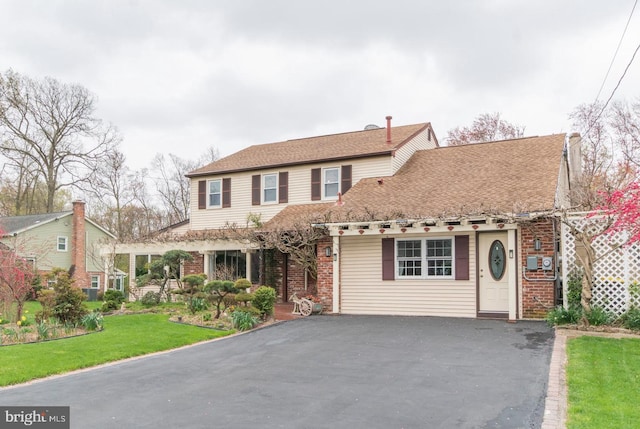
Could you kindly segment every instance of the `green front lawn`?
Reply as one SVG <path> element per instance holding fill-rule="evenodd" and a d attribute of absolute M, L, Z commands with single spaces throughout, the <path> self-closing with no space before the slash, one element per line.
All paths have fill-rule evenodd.
<path fill-rule="evenodd" d="M 567 369 L 568 403 L 567 429 L 578 429 L 627 428 L 638 427 L 640 420 L 640 352 L 640 339 L 616 339 L 588 336 L 582 336 L 568 341 L 567 346 L 568 362 Z"/>
<path fill-rule="evenodd" d="M 174 348 L 228 335 L 235 331 L 220 331 L 169 322 L 167 314 L 137 314 L 129 315 L 108 316 L 104 318 L 104 330 L 83 336 L 38 343 L 7 346 L 0 347 L 0 386 L 15 384 L 35 379 L 131 357 Z M 33 314 L 34 308 L 27 314 Z"/>

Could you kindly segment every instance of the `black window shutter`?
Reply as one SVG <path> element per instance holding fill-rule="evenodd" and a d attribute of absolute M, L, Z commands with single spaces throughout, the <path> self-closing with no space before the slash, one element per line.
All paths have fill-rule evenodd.
<path fill-rule="evenodd" d="M 316 201 L 321 199 L 321 168 L 315 168 L 311 170 L 311 200 Z"/>
<path fill-rule="evenodd" d="M 231 207 L 231 178 L 223 178 L 222 183 L 222 207 L 224 208 Z"/>
<path fill-rule="evenodd" d="M 288 201 L 288 172 L 280 172 L 279 174 L 279 178 L 278 182 L 279 186 L 279 193 L 278 199 L 279 197 L 279 203 L 287 203 Z"/>
<path fill-rule="evenodd" d="M 252 205 L 260 205 L 261 199 L 261 176 L 259 175 L 253 175 L 252 178 Z"/>
<path fill-rule="evenodd" d="M 202 181 L 198 181 L 198 209 L 206 209 L 206 197 L 207 197 L 206 193 L 207 183 L 205 180 L 200 180 Z"/>
<path fill-rule="evenodd" d="M 395 243 L 393 238 L 382 238 L 382 280 L 395 280 Z"/>
<path fill-rule="evenodd" d="M 343 195 L 351 188 L 352 184 L 352 166 L 350 165 L 343 165 L 341 169 L 341 192 Z"/>
<path fill-rule="evenodd" d="M 469 235 L 461 235 L 459 236 L 455 236 L 455 280 L 469 280 Z"/>

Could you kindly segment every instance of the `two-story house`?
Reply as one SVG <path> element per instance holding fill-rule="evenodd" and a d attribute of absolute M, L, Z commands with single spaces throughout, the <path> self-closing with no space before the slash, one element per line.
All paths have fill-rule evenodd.
<path fill-rule="evenodd" d="M 324 210 L 321 204 L 334 203 L 354 185 L 363 178 L 393 175 L 415 151 L 437 147 L 437 140 L 430 123 L 391 127 L 391 117 L 387 117 L 387 127 L 368 126 L 366 130 L 251 146 L 189 173 L 191 180 L 191 202 L 189 222 L 171 228 L 163 233 L 163 238 L 153 243 L 131 243 L 118 246 L 118 253 L 130 254 L 130 272 L 144 273 L 144 265 L 168 250 L 178 248 L 192 252 L 195 261 L 185 266 L 184 274 L 204 272 L 211 278 L 215 278 L 218 271 L 231 271 L 234 277 L 246 277 L 256 284 L 260 281 L 272 284 L 277 282 L 281 299 L 287 300 L 290 290 L 299 290 L 302 283 L 309 289 L 309 278 L 297 267 L 283 262 L 283 255 L 264 254 L 252 248 L 252 244 L 231 238 L 220 239 L 218 234 L 213 238 L 205 233 L 228 228 L 231 224 L 241 228 L 254 223 L 250 219 L 265 224 L 286 207 L 313 204 Z M 282 281 L 292 283 L 289 288 L 282 286 Z M 285 265 L 273 269 L 275 262 Z M 260 268 L 267 264 L 267 274 Z M 132 286 L 136 276 L 131 276 Z"/>
<path fill-rule="evenodd" d="M 7 217 L 0 217 L 0 243 L 15 251 L 21 256 L 33 262 L 35 269 L 42 274 L 49 272 L 54 268 L 62 268 L 72 273 L 75 280 L 75 286 L 82 288 L 91 296 L 105 288 L 105 274 L 104 263 L 99 250 L 107 241 L 115 239 L 114 235 L 85 216 L 85 203 L 81 201 L 73 201 L 71 210 L 61 212 Z"/>
<path fill-rule="evenodd" d="M 153 243 L 120 245 L 117 252 L 130 254 L 130 272 L 143 267 L 146 262 L 170 249 L 190 250 L 195 260 L 183 266 L 183 274 L 205 272 L 210 279 L 220 275 L 249 278 L 254 284 L 265 283 L 275 287 L 281 300 L 285 300 L 294 292 L 318 294 L 327 312 L 350 314 L 400 314 L 519 318 L 540 316 L 556 302 L 558 256 L 555 235 L 558 224 L 549 214 L 567 203 L 571 177 L 564 134 L 456 147 L 440 147 L 430 123 L 391 127 L 391 116 L 384 128 L 367 126 L 365 130 L 252 146 L 189 173 L 192 197 L 190 221 L 167 231 Z M 261 248 L 226 232 L 244 228 L 282 228 L 304 222 L 327 233 L 316 245 L 317 279 L 309 278 L 303 268 L 281 252 Z"/>

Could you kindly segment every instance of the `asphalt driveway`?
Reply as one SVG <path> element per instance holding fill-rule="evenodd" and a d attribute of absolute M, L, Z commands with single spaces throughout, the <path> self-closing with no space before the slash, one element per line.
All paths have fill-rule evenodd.
<path fill-rule="evenodd" d="M 26 385 L 0 390 L 0 405 L 69 405 L 71 412 L 71 427 L 79 429 L 102 428 L 439 428 L 539 428 L 542 422 L 550 356 L 553 344 L 553 332 L 542 322 L 523 321 L 513 324 L 497 321 L 418 317 L 313 316 L 276 325 L 246 334 Z"/>

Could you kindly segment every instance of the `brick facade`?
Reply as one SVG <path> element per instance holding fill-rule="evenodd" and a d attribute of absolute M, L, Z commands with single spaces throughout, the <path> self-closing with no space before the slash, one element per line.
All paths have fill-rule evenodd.
<path fill-rule="evenodd" d="M 191 261 L 185 261 L 183 264 L 183 276 L 194 274 L 200 274 L 204 273 L 204 255 L 198 252 L 189 252 L 194 259 Z"/>
<path fill-rule="evenodd" d="M 549 309 L 553 308 L 555 304 L 555 280 L 548 280 L 554 277 L 556 270 L 556 243 L 554 231 L 555 225 L 553 219 L 544 219 L 522 226 L 520 234 L 520 264 L 521 270 L 520 275 L 522 283 L 522 318 L 544 318 Z M 530 255 L 537 257 L 537 270 L 527 270 L 527 259 Z M 552 257 L 552 270 L 548 271 L 542 270 L 542 257 Z M 536 238 L 540 243 L 540 250 L 534 249 Z"/>
<path fill-rule="evenodd" d="M 328 312 L 333 312 L 333 255 L 326 257 L 324 249 L 327 247 L 333 247 L 333 242 L 332 237 L 326 236 L 318 242 L 318 253 L 317 268 L 318 272 L 317 287 L 317 295 L 320 299 L 323 306 L 323 311 Z"/>

